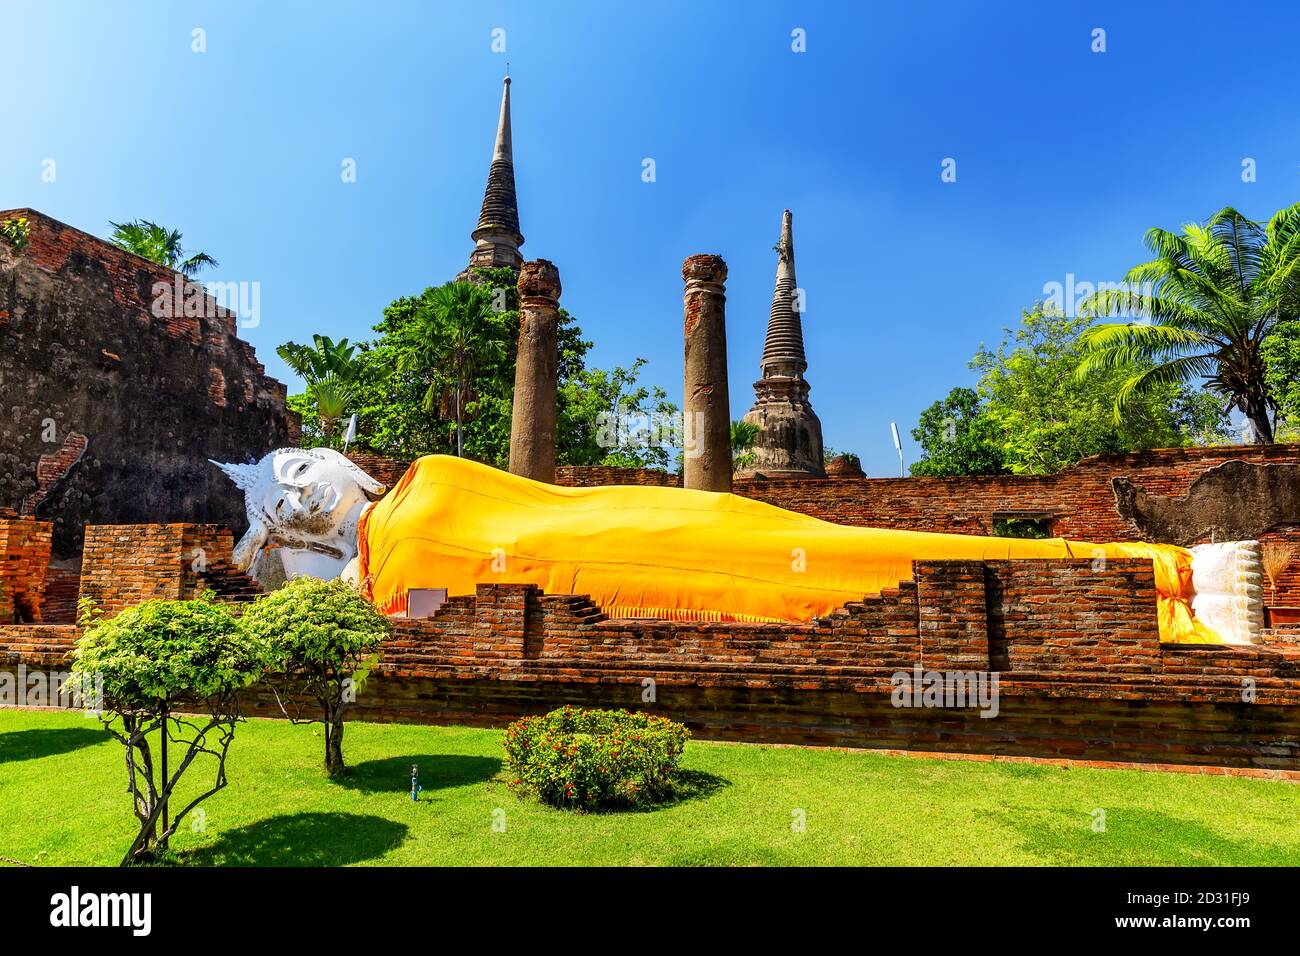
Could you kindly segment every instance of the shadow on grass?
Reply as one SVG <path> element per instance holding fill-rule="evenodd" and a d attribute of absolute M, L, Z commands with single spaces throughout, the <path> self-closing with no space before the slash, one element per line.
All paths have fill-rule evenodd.
<path fill-rule="evenodd" d="M 502 760 L 490 757 L 446 754 L 423 754 L 363 762 L 348 768 L 347 772 L 332 781 L 346 788 L 371 793 L 409 793 L 412 764 L 419 766 L 419 782 L 425 791 L 462 786 L 489 781 L 501 771 Z"/>
<path fill-rule="evenodd" d="M 651 813 L 696 800 L 707 799 L 731 784 L 730 780 L 704 771 L 692 770 L 679 770 L 674 774 L 672 788 L 661 796 L 633 804 L 615 803 L 587 811 L 578 811 L 605 815 Z M 562 812 L 575 812 L 566 808 L 554 808 Z"/>
<path fill-rule="evenodd" d="M 212 845 L 175 854 L 174 861 L 184 866 L 341 866 L 377 858 L 398 847 L 405 839 L 408 829 L 405 825 L 376 816 L 333 812 L 281 815 L 222 834 Z"/>
<path fill-rule="evenodd" d="M 998 813 L 995 818 L 1021 836 L 1019 847 L 1055 865 L 1256 865 L 1260 864 L 1293 865 L 1300 863 L 1300 848 L 1236 841 L 1201 823 L 1138 807 L 1105 808 L 1104 831 L 1093 831 L 1093 813 L 1053 811 L 1047 813 L 1027 811 L 1022 814 Z"/>
<path fill-rule="evenodd" d="M 697 800 L 707 799 L 723 789 L 731 785 L 731 781 L 723 777 L 700 770 L 678 770 L 673 777 L 673 787 L 667 795 L 658 801 L 646 805 L 644 809 L 651 810 Z"/>
<path fill-rule="evenodd" d="M 65 753 L 105 742 L 111 738 L 101 729 L 87 727 L 83 728 L 39 728 L 8 732 L 0 734 L 0 763 L 33 759 Z"/>

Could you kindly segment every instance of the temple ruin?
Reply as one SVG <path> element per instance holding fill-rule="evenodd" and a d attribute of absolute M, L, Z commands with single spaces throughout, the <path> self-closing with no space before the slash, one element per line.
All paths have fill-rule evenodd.
<path fill-rule="evenodd" d="M 802 623 L 680 621 L 610 615 L 583 594 L 550 594 L 507 577 L 450 597 L 431 617 L 400 619 L 357 703 L 357 716 L 376 720 L 497 725 L 563 704 L 646 707 L 645 687 L 655 687 L 654 705 L 702 737 L 1214 768 L 1300 779 L 1300 627 L 1268 626 L 1255 644 L 1214 646 L 1161 643 L 1152 561 L 1079 559 L 915 561 L 910 578 Z M 243 496 L 207 459 L 242 463 L 300 439 L 281 384 L 266 376 L 232 315 L 214 306 L 197 315 L 157 315 L 152 289 L 178 275 L 40 214 L 18 209 L 33 225 L 25 250 L 0 245 L 0 658 L 6 666 L 60 667 L 79 634 L 71 616 L 78 596 L 94 599 L 108 614 L 150 598 L 187 598 L 210 590 L 222 602 L 245 604 L 260 590 L 234 567 L 235 539 L 245 526 Z M 560 290 L 558 269 L 544 260 L 524 263 L 515 190 L 507 76 L 484 197 L 468 267 L 508 267 L 519 273 L 521 330 L 511 471 L 561 485 L 636 484 L 725 490 L 838 524 L 993 535 L 1001 521 L 1031 522 L 1044 533 L 1081 540 L 1175 540 L 1187 545 L 1238 533 L 1300 547 L 1300 519 L 1294 492 L 1300 445 L 1164 449 L 1088 460 L 1056 475 L 878 479 L 825 476 L 821 425 L 810 404 L 790 211 L 783 216 L 774 293 L 751 420 L 761 428 L 751 472 L 732 480 L 727 399 L 724 262 L 720 256 L 691 256 L 684 265 L 685 409 L 702 453 L 685 461 L 685 476 L 634 469 L 554 466 L 554 324 Z M 892 698 L 897 674 L 924 671 L 996 673 L 1003 691 L 997 721 L 965 708 L 900 708 Z M 1272 605 L 1300 605 L 1300 562 L 1292 562 L 1269 586 Z M 407 466 L 354 450 L 351 458 L 380 483 L 393 487 Z M 268 693 L 252 690 L 248 711 L 276 714 Z M 1236 505 L 1244 486 L 1250 490 L 1248 515 Z"/>
<path fill-rule="evenodd" d="M 775 284 L 764 348 L 760 363 L 761 377 L 754 385 L 755 403 L 743 420 L 759 427 L 759 437 L 753 449 L 754 462 L 738 473 L 746 476 L 761 475 L 774 478 L 821 477 L 825 475 L 821 424 L 809 401 L 810 387 L 805 377 L 807 369 L 802 326 L 803 297 L 796 280 L 791 211 L 787 209 L 783 214 Z"/>
<path fill-rule="evenodd" d="M 470 236 L 476 244 L 465 270 L 457 276 L 457 281 L 470 281 L 474 269 L 508 267 L 518 271 L 524 261 L 519 247 L 525 242 L 520 230 L 513 160 L 510 105 L 510 78 L 508 74 L 504 79 L 498 124 L 484 197 L 477 225 Z"/>

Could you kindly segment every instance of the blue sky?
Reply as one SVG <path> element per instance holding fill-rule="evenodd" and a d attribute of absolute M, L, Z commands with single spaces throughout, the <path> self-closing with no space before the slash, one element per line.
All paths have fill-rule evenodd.
<path fill-rule="evenodd" d="M 1205 217 L 1229 203 L 1260 219 L 1300 198 L 1300 76 L 1294 52 L 1300 12 L 1294 3 L 714 3 L 266 2 L 4 2 L 5 130 L 0 149 L 0 208 L 28 205 L 101 236 L 111 220 L 148 217 L 177 228 L 222 264 L 205 278 L 261 283 L 261 324 L 244 332 L 272 373 L 293 383 L 274 346 L 315 332 L 364 338 L 388 301 L 452 278 L 465 264 L 486 176 L 505 61 L 513 74 L 514 147 L 525 257 L 552 259 L 561 270 L 564 303 L 594 342 L 593 363 L 608 366 L 648 358 L 647 378 L 681 398 L 681 260 L 694 252 L 717 252 L 729 263 L 727 312 L 733 416 L 748 410 L 771 296 L 781 209 L 792 208 L 812 394 L 829 446 L 859 452 L 870 475 L 898 472 L 888 424 L 898 420 L 909 462 L 917 453 L 906 433 L 927 404 L 973 377 L 966 364 L 981 342 L 994 343 L 1051 281 L 1116 281 L 1143 256 L 1143 231 Z M 940 182 L 943 159 L 957 160 L 957 182 Z M 343 159 L 357 160 L 357 183 L 341 182 Z M 207 53 L 191 52 L 193 28 L 206 30 Z M 641 181 L 643 158 L 656 160 L 657 182 Z M 1106 30 L 1106 53 L 1091 52 L 1093 29 Z M 806 30 L 806 53 L 791 51 L 793 29 Z M 1257 182 L 1243 183 L 1241 162 L 1256 160 Z M 505 29 L 506 53 L 491 51 L 493 29 Z M 56 182 L 42 182 L 42 161 L 56 160 Z"/>

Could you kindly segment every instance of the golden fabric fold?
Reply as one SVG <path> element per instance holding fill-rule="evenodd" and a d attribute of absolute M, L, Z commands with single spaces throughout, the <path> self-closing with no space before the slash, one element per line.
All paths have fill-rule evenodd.
<path fill-rule="evenodd" d="M 567 488 L 535 482 L 484 465 L 448 456 L 430 456 L 416 461 L 394 489 L 365 513 L 361 529 L 361 577 L 377 605 L 388 614 L 403 611 L 410 588 L 447 587 L 449 595 L 472 594 L 478 582 L 531 583 L 552 594 L 587 594 L 612 616 L 646 616 L 689 620 L 804 621 L 912 578 L 912 561 L 925 559 L 1150 558 L 1155 563 L 1161 640 L 1218 644 L 1219 637 L 1193 619 L 1190 551 L 1173 546 L 1138 543 L 1092 544 L 1055 539 L 1014 539 L 841 526 L 735 495 L 656 487 L 622 486 Z"/>

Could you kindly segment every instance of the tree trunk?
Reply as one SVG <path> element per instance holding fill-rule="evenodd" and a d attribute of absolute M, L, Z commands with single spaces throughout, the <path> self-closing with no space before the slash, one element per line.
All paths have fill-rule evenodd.
<path fill-rule="evenodd" d="M 169 735 L 168 731 L 169 709 L 165 704 L 162 708 L 161 763 L 161 796 L 160 794 L 162 831 L 165 835 L 168 828 L 168 805 L 167 790 L 169 781 L 168 777 L 169 771 L 168 767 Z M 157 828 L 156 823 L 152 837 L 157 850 L 167 850 L 167 840 L 165 836 L 160 840 L 157 836 Z"/>
<path fill-rule="evenodd" d="M 462 390 L 458 383 L 455 396 L 456 408 L 456 437 L 457 457 L 463 457 L 462 432 L 462 419 L 461 398 Z"/>
<path fill-rule="evenodd" d="M 1274 431 L 1266 403 L 1261 399 L 1253 397 L 1247 400 L 1246 415 L 1252 426 L 1255 444 L 1272 444 L 1274 440 Z"/>
<path fill-rule="evenodd" d="M 342 747 L 344 728 L 343 706 L 336 705 L 327 712 L 325 727 L 326 739 L 325 768 L 330 777 L 342 773 L 345 769 Z"/>

